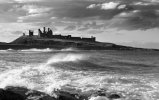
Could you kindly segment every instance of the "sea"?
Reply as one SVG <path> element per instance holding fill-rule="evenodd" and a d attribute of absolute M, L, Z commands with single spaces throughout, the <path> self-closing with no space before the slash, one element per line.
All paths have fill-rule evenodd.
<path fill-rule="evenodd" d="M 159 100 L 159 51 L 151 51 L 153 50 L 146 51 L 138 50 L 134 51 L 128 50 L 129 51 L 123 50 L 79 50 L 71 48 L 64 49 L 58 50 L 52 49 L 46 48 L 48 49 L 38 49 L 16 50 L 9 49 L 7 50 L 0 50 L 0 88 L 4 88 L 7 86 L 13 86 L 26 87 L 30 89 L 41 91 L 51 95 L 55 89 L 66 91 L 72 93 L 84 93 L 101 90 L 101 89 L 106 91 L 109 93 L 117 93 L 122 95 L 123 100 Z"/>

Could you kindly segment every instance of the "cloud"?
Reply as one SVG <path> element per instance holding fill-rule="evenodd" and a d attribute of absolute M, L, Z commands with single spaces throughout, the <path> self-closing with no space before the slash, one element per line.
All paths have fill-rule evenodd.
<path fill-rule="evenodd" d="M 148 2 L 159 3 L 159 1 L 157 0 L 142 0 Z"/>
<path fill-rule="evenodd" d="M 19 35 L 23 33 L 23 31 L 15 31 L 11 32 L 13 35 Z"/>
<path fill-rule="evenodd" d="M 99 17 L 101 20 L 105 18 L 105 20 L 110 20 L 108 24 L 106 21 L 103 25 L 104 27 L 104 25 L 108 28 L 115 28 L 119 30 L 145 30 L 155 28 L 159 28 L 159 12 L 158 14 L 159 8 L 159 4 L 155 2 L 157 1 L 155 0 L 148 1 L 146 0 L 144 1 L 140 0 L 135 0 L 132 2 L 131 2 L 128 0 L 125 3 L 125 0 L 121 0 L 120 2 L 114 3 L 113 2 L 97 4 L 92 4 L 88 6 L 87 5 L 87 9 L 91 9 L 95 11 L 98 9 L 101 10 L 105 10 L 104 14 L 105 13 L 108 13 L 105 15 L 103 14 Z M 104 5 L 106 6 L 101 6 Z"/>
<path fill-rule="evenodd" d="M 152 3 L 142 2 L 137 2 L 133 4 L 136 5 L 142 5 L 147 6 L 151 4 Z"/>
<path fill-rule="evenodd" d="M 65 30 L 72 31 L 76 29 L 76 26 L 74 25 L 70 25 L 72 26 L 67 26 L 67 27 L 63 29 Z"/>
<path fill-rule="evenodd" d="M 29 22 L 27 23 L 32 22 L 39 22 L 44 21 L 42 22 L 48 21 L 48 18 L 49 14 L 47 13 L 44 13 L 40 14 L 33 14 L 25 16 L 18 17 L 17 23 L 18 22 Z"/>
<path fill-rule="evenodd" d="M 144 30 L 154 28 L 158 28 L 158 19 L 159 13 L 158 15 L 159 5 L 156 0 L 147 1 L 149 0 L 146 0 L 109 0 L 105 1 L 101 0 L 100 1 L 92 0 L 6 0 L 8 1 L 12 1 L 16 2 L 12 4 L 8 4 L 2 7 L 0 4 L 0 21 L 3 22 L 11 22 L 28 23 L 32 23 L 39 27 L 44 25 L 49 26 L 55 26 L 62 29 L 62 30 L 75 31 L 86 31 L 90 29 L 94 29 L 96 30 L 101 29 L 105 30 L 109 28 L 115 28 L 121 30 L 139 30 L 137 29 Z M 155 5 L 151 5 L 154 4 L 155 2 Z M 102 23 L 97 23 L 100 22 Z"/>
<path fill-rule="evenodd" d="M 136 10 L 138 11 L 133 11 L 125 13 L 122 13 L 117 16 L 113 21 L 112 19 L 112 22 L 110 26 L 112 28 L 116 28 L 120 30 L 145 30 L 155 28 L 159 28 L 159 15 L 155 12 L 157 11 L 149 10 L 144 11 L 140 11 Z"/>
<path fill-rule="evenodd" d="M 116 8 L 120 9 L 124 9 L 128 6 L 124 4 L 120 5 Z"/>
<path fill-rule="evenodd" d="M 40 2 L 49 1 L 47 0 L 0 0 L 0 3 L 27 3 Z"/>
<path fill-rule="evenodd" d="M 104 27 L 104 23 L 100 23 L 100 24 L 95 21 L 93 21 L 88 23 L 87 23 L 83 25 L 85 28 L 92 29 L 100 29 Z"/>
<path fill-rule="evenodd" d="M 111 2 L 107 3 L 105 3 L 101 4 L 101 9 L 105 10 L 110 9 L 114 9 L 118 6 L 116 5 L 119 5 L 119 3 Z"/>
<path fill-rule="evenodd" d="M 28 14 L 35 14 L 44 13 L 48 12 L 54 8 L 44 6 L 32 5 L 25 5 L 21 8 L 24 10 L 28 12 Z"/>
<path fill-rule="evenodd" d="M 92 4 L 86 7 L 89 9 L 92 9 L 97 7 L 97 5 L 96 4 Z"/>
<path fill-rule="evenodd" d="M 20 16 L 19 15 L 16 11 L 11 11 L 12 8 L 13 10 L 14 5 L 10 3 L 2 3 L 4 4 L 0 4 L 0 22 L 2 23 L 6 22 L 4 23 L 14 22 L 18 19 L 16 18 Z"/>
<path fill-rule="evenodd" d="M 110 2 L 108 3 L 96 4 L 92 4 L 87 7 L 87 8 L 91 9 L 95 8 L 99 8 L 103 10 L 115 9 L 119 4 L 120 3 L 114 2 Z"/>
<path fill-rule="evenodd" d="M 148 1 L 142 2 L 144 1 L 140 1 L 132 3 L 132 5 L 145 6 L 149 6 L 158 5 L 159 2 L 155 1 Z"/>
<path fill-rule="evenodd" d="M 22 16 L 19 16 L 17 22 L 38 22 L 41 21 L 39 22 L 44 21 L 49 21 L 47 20 L 51 18 L 51 17 L 49 13 L 53 8 L 44 6 L 34 5 L 25 5 L 18 7 L 18 9 L 25 11 L 26 14 Z"/>
<path fill-rule="evenodd" d="M 0 3 L 13 3 L 13 1 L 11 0 L 0 0 Z"/>
<path fill-rule="evenodd" d="M 89 30 L 88 33 L 91 34 L 100 34 L 104 32 L 103 30 Z"/>
<path fill-rule="evenodd" d="M 80 28 L 79 27 L 78 31 L 85 31 L 89 29 L 90 28 L 84 27 Z"/>
<path fill-rule="evenodd" d="M 91 9 L 98 8 L 102 10 L 106 10 L 117 9 L 124 9 L 128 6 L 125 4 L 121 4 L 118 2 L 107 2 L 109 3 L 96 4 L 92 4 L 88 6 L 87 5 L 87 9 Z"/>
<path fill-rule="evenodd" d="M 34 2 L 40 2 L 45 0 L 13 0 L 16 2 L 21 3 Z"/>

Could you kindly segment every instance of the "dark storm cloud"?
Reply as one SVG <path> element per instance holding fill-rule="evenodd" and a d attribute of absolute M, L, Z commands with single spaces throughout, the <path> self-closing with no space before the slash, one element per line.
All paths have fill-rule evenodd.
<path fill-rule="evenodd" d="M 112 27 L 120 29 L 120 28 L 123 29 L 129 29 L 133 30 L 138 29 L 147 29 L 154 28 L 158 27 L 158 16 L 156 12 L 156 10 L 158 10 L 159 9 L 158 4 L 155 4 L 155 5 L 150 2 L 144 2 L 140 0 L 133 0 L 135 1 L 129 0 L 121 0 L 118 4 L 114 9 L 99 9 L 98 7 L 93 9 L 88 9 L 88 6 L 92 4 L 97 4 L 95 5 L 102 4 L 109 4 L 109 2 L 115 2 L 116 4 L 116 1 L 109 0 L 111 1 L 107 2 L 101 2 L 87 1 L 77 0 L 79 1 L 74 1 L 70 0 L 70 1 L 59 3 L 58 1 L 58 6 L 54 6 L 54 8 L 52 11 L 53 16 L 58 18 L 61 19 L 74 19 L 74 21 L 84 20 L 85 19 L 94 18 L 94 20 L 112 20 L 113 24 L 114 25 L 107 25 L 110 23 L 102 23 L 104 24 L 102 25 L 90 24 L 83 24 L 83 27 L 81 27 L 77 30 L 80 31 L 84 31 L 89 29 L 90 28 L 94 28 L 99 29 L 97 28 L 106 27 L 104 25 Z M 128 13 L 135 11 L 136 10 L 140 10 L 140 13 L 138 13 L 132 16 L 127 17 L 123 17 L 122 16 L 122 21 L 120 21 L 120 24 L 116 22 L 116 24 L 114 21 L 121 18 L 119 15 L 122 14 L 123 12 Z M 119 18 L 117 18 L 118 16 L 119 16 Z M 103 5 L 106 6 L 108 5 Z M 149 10 L 150 9 L 152 10 Z M 93 24 L 93 21 L 92 22 Z"/>
<path fill-rule="evenodd" d="M 139 11 L 134 13 L 132 12 L 126 13 L 124 14 L 128 14 L 123 16 L 125 16 L 129 15 L 129 14 L 132 16 L 117 18 L 117 20 L 114 20 L 110 26 L 110 27 L 119 29 L 120 30 L 145 30 L 155 28 L 159 28 L 159 13 L 158 15 L 157 11 L 151 10 L 147 10 L 143 11 Z M 131 14 L 132 13 L 134 14 Z"/>
<path fill-rule="evenodd" d="M 58 7 L 53 10 L 53 15 L 54 13 L 55 17 L 62 18 L 69 18 L 80 19 L 92 17 L 99 17 L 100 19 L 104 19 L 106 20 L 111 19 L 118 14 L 124 11 L 133 10 L 131 9 L 133 8 L 128 5 L 126 5 L 126 9 L 110 9 L 106 10 L 96 9 L 90 9 L 86 8 L 90 5 L 91 5 L 91 2 L 86 2 L 82 1 L 84 2 L 72 2 L 68 3 L 70 4 L 66 3 L 62 5 L 59 6 L 61 7 Z"/>
<path fill-rule="evenodd" d="M 158 9 L 159 11 L 159 4 L 157 3 L 147 1 L 139 0 L 120 0 L 120 2 L 116 2 L 116 1 L 111 0 L 108 2 L 100 2 L 82 1 L 78 2 L 74 1 L 72 2 L 68 2 L 62 6 L 55 8 L 53 12 L 54 12 L 55 17 L 62 18 L 79 19 L 83 20 L 86 18 L 94 18 L 94 20 L 111 20 L 112 25 L 108 25 L 111 23 L 102 23 L 105 24 L 106 26 L 110 26 L 112 28 L 124 29 L 129 30 L 135 30 L 139 29 L 144 30 L 154 28 L 158 28 L 159 26 L 159 15 L 157 11 Z M 78 29 L 80 31 L 88 30 L 88 29 L 93 27 L 95 28 L 98 26 L 96 25 L 83 24 L 83 27 Z M 89 6 L 93 4 L 95 4 L 98 6 L 93 9 L 88 9 Z M 118 3 L 116 7 L 110 7 L 110 2 L 114 3 Z M 119 16 L 123 13 L 129 14 L 132 16 L 121 16 L 123 17 Z M 101 9 L 100 6 L 106 7 L 102 9 Z M 135 11 L 139 11 L 138 13 L 134 13 Z M 105 26 L 99 26 L 99 28 L 103 27 Z M 101 5 L 104 4 L 106 5 Z M 116 20 L 118 19 L 119 21 Z"/>
<path fill-rule="evenodd" d="M 59 27 L 65 27 L 64 31 L 65 30 L 76 30 L 76 26 L 78 31 L 84 31 L 90 29 L 94 29 L 109 28 L 107 27 L 113 28 L 129 30 L 135 30 L 139 29 L 144 30 L 154 28 L 158 28 L 159 26 L 159 2 L 156 0 L 97 0 L 44 0 L 27 0 L 29 1 L 23 0 L 8 0 L 10 1 L 14 1 L 14 3 L 8 4 L 0 6 L 1 10 L 0 11 L 1 12 L 0 17 L 0 21 L 4 21 L 5 20 L 11 22 L 25 22 L 23 23 L 31 22 L 36 24 L 36 26 L 38 22 L 40 26 L 50 26 L 54 24 Z M 72 22 L 81 23 L 79 28 L 76 24 L 73 28 L 72 24 L 69 24 L 62 21 L 68 21 Z M 97 24 L 96 21 L 104 21 L 100 24 Z M 85 21 L 90 21 L 89 23 L 85 23 Z M 139 11 L 135 13 L 134 14 L 135 11 Z"/>

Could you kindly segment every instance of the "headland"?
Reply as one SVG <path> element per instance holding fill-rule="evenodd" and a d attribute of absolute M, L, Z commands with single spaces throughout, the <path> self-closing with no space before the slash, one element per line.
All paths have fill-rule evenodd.
<path fill-rule="evenodd" d="M 90 38 L 82 37 L 76 37 L 69 35 L 65 36 L 60 34 L 59 35 L 53 34 L 53 31 L 49 28 L 47 28 L 43 27 L 43 30 L 38 29 L 38 35 L 34 35 L 34 31 L 33 30 L 29 30 L 29 34 L 27 36 L 24 32 L 20 37 L 9 43 L 0 42 L 0 48 L 1 50 L 12 49 L 18 50 L 19 49 L 29 49 L 33 48 L 42 49 L 48 48 L 57 49 L 71 48 L 75 48 L 83 50 L 141 50 L 141 48 L 137 48 L 125 46 L 118 45 L 111 43 L 105 43 L 96 41 L 96 37 L 91 36 Z"/>

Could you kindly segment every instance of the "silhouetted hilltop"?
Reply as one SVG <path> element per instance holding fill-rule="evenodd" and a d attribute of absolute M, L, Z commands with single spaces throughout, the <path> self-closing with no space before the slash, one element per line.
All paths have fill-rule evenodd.
<path fill-rule="evenodd" d="M 29 30 L 29 35 L 25 35 L 23 32 L 23 36 L 22 36 L 18 38 L 9 44 L 12 45 L 17 45 L 17 46 L 21 45 L 26 48 L 32 48 L 30 47 L 37 48 L 66 48 L 70 47 L 82 49 L 100 49 L 109 48 L 113 46 L 115 44 L 109 43 L 103 43 L 97 42 L 95 37 L 91 36 L 91 38 L 79 37 L 74 37 L 70 35 L 65 36 L 61 35 L 57 35 L 53 34 L 53 32 L 49 27 L 47 31 L 46 32 L 46 28 L 44 27 L 42 32 L 39 28 L 38 31 L 38 35 L 34 35 L 34 32 L 31 30 Z"/>
<path fill-rule="evenodd" d="M 104 47 L 105 48 L 111 47 L 115 44 L 109 43 L 103 43 L 99 42 L 95 41 L 97 42 L 92 42 L 77 40 L 66 39 L 54 38 L 41 38 L 41 37 L 34 35 L 36 36 L 32 36 L 24 35 L 26 36 L 22 36 L 18 38 L 9 44 L 20 45 L 22 45 L 34 47 L 43 48 L 43 47 L 50 48 L 68 48 L 70 47 L 82 49 L 99 49 Z"/>
<path fill-rule="evenodd" d="M 0 44 L 7 44 L 4 42 L 0 42 Z"/>
<path fill-rule="evenodd" d="M 26 40 L 27 42 L 27 38 L 26 38 L 22 36 L 11 42 L 13 44 L 23 44 Z"/>
<path fill-rule="evenodd" d="M 85 50 L 145 50 L 147 49 L 136 48 L 125 46 L 118 45 L 111 43 L 105 43 L 96 41 L 96 38 L 92 36 L 90 37 L 92 38 L 78 37 L 74 37 L 70 35 L 65 36 L 61 35 L 57 35 L 53 34 L 53 32 L 49 27 L 47 31 L 46 32 L 46 28 L 44 27 L 42 32 L 39 28 L 38 31 L 38 35 L 34 35 L 34 31 L 30 30 L 29 31 L 29 35 L 25 35 L 25 33 L 23 33 L 23 35 L 16 39 L 12 42 L 8 43 L 0 43 L 0 49 L 23 49 L 38 48 L 36 49 L 49 48 L 59 49 L 70 48 L 75 48 Z"/>

